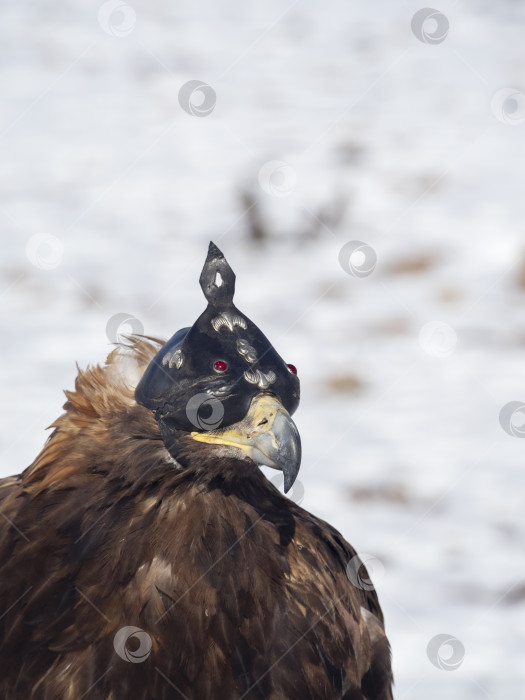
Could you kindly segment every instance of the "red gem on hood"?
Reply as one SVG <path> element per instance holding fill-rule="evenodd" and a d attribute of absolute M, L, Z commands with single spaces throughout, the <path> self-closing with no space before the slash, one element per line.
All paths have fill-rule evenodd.
<path fill-rule="evenodd" d="M 287 368 L 294 374 L 297 375 L 297 368 L 292 364 L 287 364 Z"/>
<path fill-rule="evenodd" d="M 224 372 L 227 368 L 227 363 L 221 360 L 219 360 L 214 363 L 214 369 L 219 372 Z"/>

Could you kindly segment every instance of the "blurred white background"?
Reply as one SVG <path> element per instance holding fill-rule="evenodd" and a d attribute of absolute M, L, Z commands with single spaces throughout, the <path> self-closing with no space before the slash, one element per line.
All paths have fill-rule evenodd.
<path fill-rule="evenodd" d="M 141 331 L 166 337 L 195 320 L 205 304 L 197 281 L 210 238 L 222 249 L 237 274 L 236 304 L 267 334 L 285 360 L 297 365 L 302 382 L 302 403 L 295 417 L 303 438 L 303 464 L 294 498 L 304 493 L 303 506 L 334 524 L 358 550 L 369 555 L 393 647 L 397 700 L 498 700 L 525 697 L 525 601 L 523 413 L 502 410 L 510 401 L 525 402 L 525 297 L 523 165 L 525 161 L 525 6 L 512 0 L 440 2 L 436 11 L 416 15 L 422 3 L 381 0 L 368 4 L 341 0 L 250 3 L 207 0 L 93 3 L 40 1 L 3 3 L 0 10 L 0 329 L 2 336 L 0 439 L 0 474 L 19 473 L 33 460 L 46 438 L 45 428 L 62 411 L 62 389 L 72 387 L 78 365 L 103 361 L 118 332 Z M 364 261 L 339 251 L 352 240 L 366 244 Z M 460 641 L 427 654 L 428 643 L 442 633 Z M 180 91 L 192 79 L 209 84 L 208 93 Z"/>

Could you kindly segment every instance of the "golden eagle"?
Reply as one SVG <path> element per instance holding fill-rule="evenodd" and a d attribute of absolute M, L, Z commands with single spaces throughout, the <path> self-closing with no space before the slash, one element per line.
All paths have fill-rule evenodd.
<path fill-rule="evenodd" d="M 232 304 L 235 276 L 219 249 L 211 243 L 200 281 L 209 305 L 193 326 L 177 332 L 167 344 L 149 337 L 135 337 L 109 355 L 106 365 L 81 370 L 51 436 L 35 461 L 20 475 L 0 480 L 0 697 L 4 700 L 213 700 L 391 700 L 390 653 L 377 596 L 371 585 L 359 585 L 368 577 L 355 552 L 336 530 L 283 496 L 256 466 L 263 464 L 282 470 L 287 491 L 297 475 L 301 456 L 299 433 L 290 416 L 299 403 L 299 381 L 294 367 L 285 363 L 259 329 Z"/>

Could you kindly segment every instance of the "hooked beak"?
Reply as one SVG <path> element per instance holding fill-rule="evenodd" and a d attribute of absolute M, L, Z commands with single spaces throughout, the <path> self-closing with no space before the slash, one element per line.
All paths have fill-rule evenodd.
<path fill-rule="evenodd" d="M 290 416 L 277 397 L 271 394 L 258 394 L 252 401 L 248 412 L 244 419 L 226 428 L 205 432 L 192 432 L 191 436 L 194 440 L 207 443 L 234 446 L 240 449 L 252 459 L 256 464 L 268 466 L 282 471 L 284 476 L 284 491 L 288 492 L 297 477 L 301 459 L 301 442 L 297 428 Z"/>

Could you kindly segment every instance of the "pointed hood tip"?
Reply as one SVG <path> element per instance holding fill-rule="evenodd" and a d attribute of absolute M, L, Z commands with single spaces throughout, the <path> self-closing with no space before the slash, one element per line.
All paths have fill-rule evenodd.
<path fill-rule="evenodd" d="M 221 250 L 217 247 L 213 241 L 210 241 L 207 255 L 207 259 L 206 262 L 210 261 L 211 259 L 219 257 L 220 258 L 224 258 L 224 256 Z"/>
<path fill-rule="evenodd" d="M 207 256 L 200 277 L 199 281 L 204 294 L 209 304 L 213 306 L 217 304 L 228 305 L 232 304 L 235 287 L 235 275 L 222 252 L 213 242 L 210 242 Z"/>

